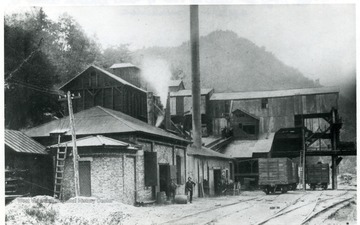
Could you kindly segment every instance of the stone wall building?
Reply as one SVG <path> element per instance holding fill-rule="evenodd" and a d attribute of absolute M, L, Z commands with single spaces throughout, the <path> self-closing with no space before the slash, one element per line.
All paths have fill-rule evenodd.
<path fill-rule="evenodd" d="M 91 189 L 91 196 L 95 196 L 101 198 L 111 198 L 115 196 L 120 200 L 127 203 L 132 203 L 146 201 L 155 199 L 157 192 L 166 191 L 166 187 L 171 179 L 175 179 L 180 186 L 178 189 L 180 195 L 184 193 L 183 189 L 186 171 L 186 147 L 190 142 L 182 138 L 129 116 L 121 112 L 97 106 L 74 114 L 77 139 L 88 137 L 90 135 L 102 135 L 108 138 L 135 145 L 138 149 L 125 154 L 121 148 L 109 155 L 109 153 L 99 155 L 97 151 L 89 153 L 84 150 L 79 149 L 80 161 L 87 158 L 90 165 Z M 45 145 L 52 145 L 57 144 L 57 137 L 55 134 L 63 133 L 61 138 L 63 142 L 71 141 L 71 135 L 68 116 L 30 129 L 25 132 L 27 134 Z M 119 196 L 119 193 L 130 190 L 129 185 L 133 186 L 136 191 L 135 199 L 131 199 L 128 194 Z M 106 177 L 114 179 L 106 184 L 106 188 L 102 186 L 102 182 Z M 129 169 L 126 165 L 135 168 L 134 173 L 124 173 Z M 65 194 L 64 197 L 71 197 L 72 194 Z M 112 190 L 107 186 L 113 183 Z M 71 167 L 71 160 L 66 163 Z M 134 186 L 131 179 L 135 179 L 135 184 Z M 72 173 L 70 168 L 67 173 Z M 124 179 L 123 183 L 120 179 Z"/>

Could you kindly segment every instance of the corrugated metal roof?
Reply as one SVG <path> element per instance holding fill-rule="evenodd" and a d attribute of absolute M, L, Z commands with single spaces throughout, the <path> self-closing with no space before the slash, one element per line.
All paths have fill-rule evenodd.
<path fill-rule="evenodd" d="M 187 154 L 190 155 L 200 156 L 211 157 L 227 159 L 231 159 L 231 157 L 227 155 L 220 153 L 214 151 L 210 149 L 203 146 L 202 147 L 201 149 L 198 149 L 192 146 L 188 146 L 187 149 Z"/>
<path fill-rule="evenodd" d="M 230 157 L 237 158 L 251 158 L 253 157 L 253 153 L 266 153 L 270 151 L 273 142 L 274 136 L 275 133 L 269 133 L 269 135 L 265 134 L 257 140 L 236 140 L 231 143 L 224 149 L 223 153 L 228 156 Z"/>
<path fill-rule="evenodd" d="M 295 89 L 282 90 L 270 91 L 265 91 L 243 92 L 221 93 L 213 93 L 211 97 L 210 96 L 210 100 L 233 100 L 252 99 L 267 98 L 284 97 L 288 96 L 305 95 L 322 94 L 339 93 L 339 88 L 337 87 L 319 87 L 321 88 L 317 88 Z"/>
<path fill-rule="evenodd" d="M 108 109 L 100 106 L 96 106 L 89 109 L 81 111 L 75 114 L 74 114 L 76 134 L 79 135 L 106 134 L 104 133 L 118 133 L 141 132 L 162 137 L 170 138 L 172 139 L 189 142 L 189 141 L 156 127 L 150 125 L 144 122 L 118 111 Z M 48 136 L 55 131 L 65 131 L 67 135 L 71 135 L 69 127 L 69 117 L 65 117 L 58 120 L 55 120 L 33 128 L 26 130 L 25 133 L 32 137 L 43 137 Z"/>
<path fill-rule="evenodd" d="M 132 146 L 128 143 L 110 138 L 101 135 L 97 135 L 95 136 L 90 136 L 82 138 L 77 139 L 76 142 L 76 146 L 79 147 L 89 147 L 102 146 L 115 147 L 113 146 L 121 147 L 129 149 L 138 149 L 133 146 Z M 64 142 L 59 145 L 61 147 L 73 147 L 73 142 L 71 141 L 67 141 L 69 142 Z M 48 147 L 52 148 L 56 148 L 59 146 L 56 144 Z"/>
<path fill-rule="evenodd" d="M 125 85 L 127 85 L 139 90 L 146 93 L 148 92 L 132 84 L 117 76 L 105 70 L 94 65 L 92 65 L 68 81 L 59 88 L 59 89 L 63 89 L 64 87 L 70 83 L 79 76 L 81 75 L 89 69 L 91 68 L 95 68 L 95 69 L 100 71 L 110 77 Z"/>
<path fill-rule="evenodd" d="M 138 67 L 130 63 L 117 63 L 113 64 L 110 68 L 112 69 L 117 68 L 126 68 L 133 67 L 138 68 Z"/>
<path fill-rule="evenodd" d="M 178 86 L 181 84 L 182 80 L 170 80 L 168 87 L 169 85 L 169 87 Z"/>
<path fill-rule="evenodd" d="M 170 96 L 172 97 L 183 96 L 192 96 L 192 90 L 180 90 L 176 92 L 170 92 Z M 201 95 L 206 95 L 210 93 L 210 92 L 214 90 L 212 89 L 201 89 Z"/>
<path fill-rule="evenodd" d="M 5 145 L 6 145 L 15 151 L 20 153 L 41 154 L 49 154 L 44 150 L 47 148 L 31 138 L 20 131 L 12 130 L 7 130 L 6 128 L 5 133 Z"/>

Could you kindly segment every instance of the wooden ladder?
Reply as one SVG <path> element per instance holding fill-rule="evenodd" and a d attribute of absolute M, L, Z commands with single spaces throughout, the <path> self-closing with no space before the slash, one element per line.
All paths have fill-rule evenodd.
<path fill-rule="evenodd" d="M 65 163 L 67 151 L 67 145 L 63 150 L 59 147 L 57 150 L 56 167 L 55 173 L 54 194 L 54 198 L 62 199 L 62 193 L 61 191 L 62 187 L 62 182 L 64 173 Z"/>

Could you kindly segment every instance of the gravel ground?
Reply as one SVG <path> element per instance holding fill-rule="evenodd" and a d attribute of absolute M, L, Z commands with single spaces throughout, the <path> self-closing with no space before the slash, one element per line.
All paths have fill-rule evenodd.
<path fill-rule="evenodd" d="M 79 224 L 83 225 L 87 224 L 91 225 L 102 224 L 120 224 L 129 225 L 137 224 L 141 225 L 168 224 L 256 224 L 270 217 L 281 210 L 294 204 L 305 204 L 320 198 L 334 198 L 343 193 L 349 193 L 355 196 L 353 202 L 327 219 L 325 224 L 356 224 L 356 191 L 336 190 L 338 191 L 326 190 L 328 191 L 317 190 L 304 192 L 300 191 L 289 192 L 285 194 L 265 195 L 262 191 L 244 192 L 237 196 L 228 196 L 209 198 L 195 198 L 192 204 L 184 204 L 156 205 L 141 207 L 137 207 L 123 204 L 118 202 L 106 203 L 61 203 L 51 202 L 39 203 L 33 200 L 29 201 L 22 201 L 16 200 L 12 203 L 6 206 L 6 224 Z M 266 224 L 299 224 L 294 222 L 294 216 L 289 216 Z M 308 211 L 311 206 L 302 209 L 298 214 L 308 215 Z"/>

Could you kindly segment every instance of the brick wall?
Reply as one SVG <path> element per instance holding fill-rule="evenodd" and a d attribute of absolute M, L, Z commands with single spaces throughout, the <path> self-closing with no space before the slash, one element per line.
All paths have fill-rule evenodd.
<path fill-rule="evenodd" d="M 135 188 L 128 183 L 130 183 L 124 175 L 124 158 L 128 156 L 135 156 L 136 180 L 136 188 L 137 190 L 136 195 L 137 201 L 151 200 L 151 189 L 144 186 L 144 166 L 143 151 L 141 150 L 134 154 L 122 154 L 86 157 L 91 160 L 91 196 L 104 200 L 111 200 L 118 201 L 129 204 L 134 204 L 133 196 L 128 196 L 135 192 L 130 193 L 125 190 L 132 190 Z M 66 160 L 63 184 L 63 195 L 65 200 L 66 200 L 75 195 L 74 188 L 73 163 L 71 157 Z"/>
<path fill-rule="evenodd" d="M 136 168 L 138 172 L 137 175 L 137 191 L 138 189 L 137 196 L 137 201 L 139 201 L 139 202 L 152 200 L 152 192 L 151 187 L 147 187 L 145 186 L 144 161 L 144 155 L 143 151 L 138 151 L 138 155 L 136 164 Z"/>
<path fill-rule="evenodd" d="M 155 144 L 154 147 L 154 152 L 157 152 L 158 162 L 158 163 L 162 163 L 164 164 L 168 163 L 169 165 L 173 165 L 173 148 L 170 146 L 158 144 Z"/>

